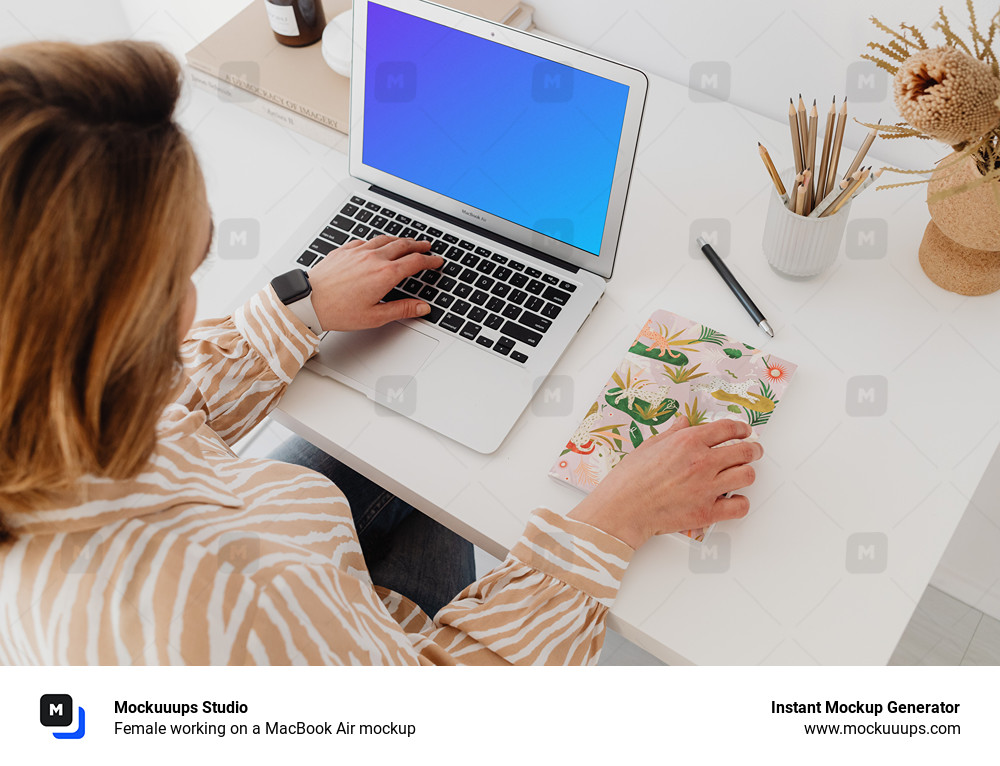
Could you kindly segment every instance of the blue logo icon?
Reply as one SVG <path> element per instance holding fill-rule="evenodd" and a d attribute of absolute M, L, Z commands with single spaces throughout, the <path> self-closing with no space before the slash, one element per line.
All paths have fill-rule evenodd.
<path fill-rule="evenodd" d="M 65 694 L 45 694 L 40 697 L 40 722 L 43 727 L 66 727 L 73 724 L 73 705 L 72 696 Z M 85 734 L 85 710 L 79 706 L 77 716 L 77 727 L 75 731 L 67 731 L 53 732 L 53 736 L 57 739 L 81 739 Z"/>

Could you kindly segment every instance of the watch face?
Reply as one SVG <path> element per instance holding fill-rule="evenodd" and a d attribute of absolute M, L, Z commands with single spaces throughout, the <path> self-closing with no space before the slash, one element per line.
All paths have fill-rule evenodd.
<path fill-rule="evenodd" d="M 296 269 L 275 277 L 271 282 L 274 291 L 283 304 L 288 305 L 306 297 L 311 294 L 311 286 L 304 270 Z"/>

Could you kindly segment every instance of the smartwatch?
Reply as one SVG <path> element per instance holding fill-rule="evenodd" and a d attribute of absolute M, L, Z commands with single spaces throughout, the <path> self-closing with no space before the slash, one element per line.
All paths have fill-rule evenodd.
<path fill-rule="evenodd" d="M 300 269 L 295 269 L 274 278 L 270 283 L 279 300 L 314 333 L 318 335 L 323 332 L 321 325 L 313 307 L 311 299 L 312 288 L 307 273 Z"/>

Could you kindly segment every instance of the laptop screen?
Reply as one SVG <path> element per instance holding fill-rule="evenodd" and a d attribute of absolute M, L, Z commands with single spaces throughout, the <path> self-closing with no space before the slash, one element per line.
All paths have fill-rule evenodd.
<path fill-rule="evenodd" d="M 629 86 L 371 2 L 368 7 L 362 160 L 364 164 L 595 255 L 600 252 L 629 92 Z"/>

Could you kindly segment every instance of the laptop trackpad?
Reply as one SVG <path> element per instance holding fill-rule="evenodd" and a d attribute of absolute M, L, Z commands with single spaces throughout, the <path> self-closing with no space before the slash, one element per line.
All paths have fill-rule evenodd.
<path fill-rule="evenodd" d="M 352 379 L 366 389 L 375 390 L 378 379 L 388 376 L 409 377 L 415 375 L 437 346 L 438 340 L 397 322 L 392 322 L 380 328 L 347 332 L 330 332 L 323 339 L 313 360 L 320 367 Z"/>

